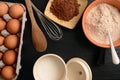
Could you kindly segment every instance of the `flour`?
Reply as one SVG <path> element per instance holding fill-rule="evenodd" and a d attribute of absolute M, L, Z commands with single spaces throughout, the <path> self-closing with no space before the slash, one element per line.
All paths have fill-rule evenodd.
<path fill-rule="evenodd" d="M 110 5 L 105 3 L 102 3 L 98 5 L 91 9 L 87 16 L 86 21 L 86 25 L 88 29 L 88 33 L 92 38 L 93 39 L 97 42 L 101 43 L 102 44 L 109 44 L 108 34 L 108 30 L 110 33 L 113 41 L 114 41 L 118 40 L 120 37 L 120 11 L 116 8 Z"/>

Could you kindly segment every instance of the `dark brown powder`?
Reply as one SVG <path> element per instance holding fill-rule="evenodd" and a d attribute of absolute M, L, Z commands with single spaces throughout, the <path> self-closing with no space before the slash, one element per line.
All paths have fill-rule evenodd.
<path fill-rule="evenodd" d="M 51 8 L 50 6 L 50 10 L 53 14 L 54 15 L 58 18 L 62 20 L 68 21 L 72 19 L 73 17 L 78 15 L 79 13 L 79 8 L 80 4 L 78 4 L 77 0 L 54 0 L 52 3 Z"/>

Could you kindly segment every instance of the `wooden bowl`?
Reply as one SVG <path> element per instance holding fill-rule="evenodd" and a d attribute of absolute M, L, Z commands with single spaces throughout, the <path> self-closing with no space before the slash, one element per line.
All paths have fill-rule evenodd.
<path fill-rule="evenodd" d="M 88 40 L 94 44 L 94 45 L 105 48 L 109 48 L 111 46 L 108 44 L 103 44 L 99 42 L 98 42 L 91 38 L 90 34 L 88 34 L 88 30 L 86 26 L 86 18 L 90 10 L 97 5 L 102 3 L 106 3 L 115 7 L 119 10 L 120 10 L 120 0 L 96 0 L 94 1 L 88 6 L 83 15 L 82 24 L 83 31 L 85 35 L 88 39 Z M 115 47 L 120 46 L 120 39 L 113 42 L 113 43 Z"/>

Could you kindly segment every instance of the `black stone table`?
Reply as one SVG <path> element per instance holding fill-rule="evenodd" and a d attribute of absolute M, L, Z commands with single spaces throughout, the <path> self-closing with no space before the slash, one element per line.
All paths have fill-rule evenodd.
<path fill-rule="evenodd" d="M 81 21 L 82 23 L 82 16 L 78 23 L 76 27 L 72 30 L 70 30 L 60 26 L 63 32 L 63 38 L 59 41 L 53 41 L 50 39 L 49 38 L 45 31 L 41 25 L 40 21 L 38 19 L 36 13 L 35 16 L 37 21 L 40 26 L 40 27 L 44 33 L 47 38 L 48 43 L 48 47 L 46 51 L 44 52 L 36 52 L 36 51 L 33 46 L 31 38 L 31 24 L 28 13 L 27 14 L 27 21 L 25 27 L 25 31 L 23 40 L 24 42 L 22 48 L 21 62 L 22 68 L 19 75 L 18 80 L 34 80 L 33 75 L 33 66 L 36 60 L 41 56 L 48 53 L 54 53 L 59 55 L 60 56 L 67 62 L 70 58 L 75 57 L 79 57 L 85 60 L 89 65 L 92 71 L 93 76 L 93 80 L 120 80 L 120 65 L 114 65 L 112 62 L 111 58 L 111 54 L 110 49 L 101 49 L 101 48 L 94 45 L 90 42 L 88 40 L 85 36 L 82 30 L 82 26 Z M 32 0 L 35 5 L 43 12 L 44 12 L 45 7 L 48 1 L 49 0 Z M 19 2 L 25 5 L 25 4 L 24 0 L 5 0 L 3 1 L 15 2 Z M 118 53 L 118 54 L 120 58 L 120 47 L 117 47 L 116 49 Z M 89 3 L 93 2 L 91 1 L 93 0 L 89 0 Z M 102 56 L 101 58 L 99 59 L 100 56 Z M 103 55 L 104 55 L 105 55 L 104 58 Z"/>

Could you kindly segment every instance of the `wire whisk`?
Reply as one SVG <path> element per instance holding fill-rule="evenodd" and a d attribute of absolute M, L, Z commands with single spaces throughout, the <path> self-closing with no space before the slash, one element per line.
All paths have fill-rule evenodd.
<path fill-rule="evenodd" d="M 32 6 L 36 13 L 37 13 L 39 20 L 40 18 L 41 23 L 46 31 L 48 35 L 51 39 L 57 41 L 55 40 L 60 40 L 62 38 L 63 34 L 63 33 L 60 27 L 57 26 L 53 21 L 49 19 L 36 7 L 32 2 L 31 0 L 31 2 Z"/>

